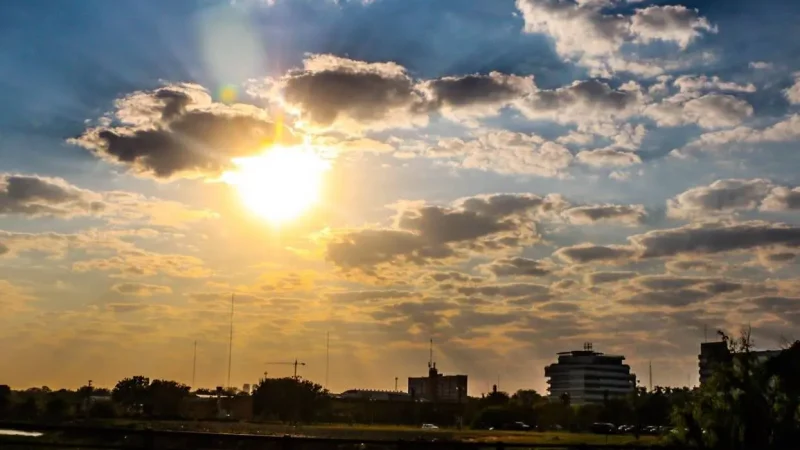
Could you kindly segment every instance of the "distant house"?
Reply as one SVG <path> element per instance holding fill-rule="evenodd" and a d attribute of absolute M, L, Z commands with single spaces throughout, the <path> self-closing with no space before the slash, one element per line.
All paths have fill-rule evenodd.
<path fill-rule="evenodd" d="M 443 375 L 437 369 L 435 363 L 431 362 L 429 365 L 428 377 L 408 377 L 408 386 L 409 394 L 416 400 L 449 403 L 462 403 L 467 400 L 468 392 L 468 375 Z"/>

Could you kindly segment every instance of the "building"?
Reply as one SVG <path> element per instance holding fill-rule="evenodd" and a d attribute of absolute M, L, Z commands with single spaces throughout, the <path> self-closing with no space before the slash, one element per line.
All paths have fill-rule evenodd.
<path fill-rule="evenodd" d="M 340 393 L 337 397 L 341 399 L 348 400 L 384 401 L 411 401 L 411 395 L 408 393 L 400 391 L 377 390 L 365 389 L 352 389 Z"/>
<path fill-rule="evenodd" d="M 468 379 L 467 375 L 444 375 L 439 373 L 434 362 L 430 362 L 429 365 L 428 377 L 408 377 L 408 391 L 412 398 L 416 400 L 450 403 L 459 403 L 466 402 L 468 390 Z"/>
<path fill-rule="evenodd" d="M 725 364 L 729 364 L 734 360 L 734 355 L 730 352 L 727 342 L 723 341 L 709 342 L 701 343 L 701 350 L 698 356 L 699 378 L 701 386 L 707 382 L 713 374 L 715 369 L 721 365 Z M 779 354 L 782 350 L 765 350 L 763 351 L 752 351 L 751 353 L 757 360 L 762 362 Z"/>
<path fill-rule="evenodd" d="M 631 375 L 629 365 L 623 363 L 625 356 L 607 355 L 593 351 L 591 343 L 586 343 L 583 350 L 558 353 L 558 362 L 545 367 L 545 376 L 549 378 L 548 383 L 549 397 L 551 401 L 559 401 L 565 393 L 569 395 L 570 403 L 577 405 L 589 403 L 603 403 L 607 398 L 624 397 L 634 390 L 636 383 L 635 375 Z"/>

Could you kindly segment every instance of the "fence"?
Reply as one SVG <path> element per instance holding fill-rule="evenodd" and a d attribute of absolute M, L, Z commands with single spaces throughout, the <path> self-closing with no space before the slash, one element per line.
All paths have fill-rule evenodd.
<path fill-rule="evenodd" d="M 220 433 L 79 426 L 10 423 L 0 423 L 0 429 L 8 429 L 26 432 L 43 432 L 41 437 L 24 437 L 0 436 L 0 449 L 19 450 L 28 450 L 53 448 L 76 449 L 141 450 L 203 449 L 270 450 L 515 450 L 532 449 L 599 450 L 610 450 L 614 449 L 637 450 L 653 449 L 686 450 L 676 448 L 628 445 L 597 445 L 548 443 L 544 444 L 459 441 L 444 441 L 432 439 L 402 440 L 344 439 L 310 437 Z"/>

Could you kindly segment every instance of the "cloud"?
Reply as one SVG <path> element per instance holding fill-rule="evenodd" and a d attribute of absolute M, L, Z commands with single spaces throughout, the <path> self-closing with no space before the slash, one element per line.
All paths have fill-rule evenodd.
<path fill-rule="evenodd" d="M 471 140 L 455 138 L 442 139 L 434 146 L 425 148 L 423 156 L 447 160 L 449 165 L 465 169 L 488 170 L 503 174 L 522 174 L 546 177 L 563 177 L 574 159 L 568 149 L 559 144 L 544 139 L 534 134 L 526 134 L 500 130 L 485 133 Z"/>
<path fill-rule="evenodd" d="M 255 155 L 274 142 L 291 143 L 295 140 L 290 130 L 270 121 L 265 111 L 250 105 L 214 103 L 205 88 L 195 84 L 182 83 L 170 85 L 151 91 L 136 92 L 117 101 L 114 115 L 117 125 L 103 125 L 87 129 L 81 136 L 68 140 L 73 144 L 86 148 L 102 159 L 123 166 L 137 175 L 166 179 L 181 177 L 185 178 L 216 177 L 231 166 L 231 158 Z"/>
<path fill-rule="evenodd" d="M 407 291 L 391 290 L 367 290 L 363 291 L 330 292 L 326 294 L 329 299 L 334 302 L 350 303 L 363 302 L 369 302 L 381 300 L 407 298 L 415 296 L 415 293 Z"/>
<path fill-rule="evenodd" d="M 749 65 L 750 68 L 758 70 L 770 70 L 774 68 L 774 64 L 769 62 L 757 61 L 755 62 L 750 62 Z"/>
<path fill-rule="evenodd" d="M 715 295 L 709 292 L 691 289 L 680 289 L 669 291 L 649 291 L 637 293 L 620 301 L 621 303 L 634 306 L 653 307 L 657 307 L 662 306 L 679 308 L 688 306 L 699 303 L 711 298 Z"/>
<path fill-rule="evenodd" d="M 547 34 L 554 40 L 557 53 L 566 59 L 578 60 L 586 66 L 603 62 L 611 66 L 626 62 L 622 52 L 623 45 L 632 43 L 647 44 L 657 41 L 671 42 L 682 50 L 704 33 L 715 33 L 717 29 L 696 11 L 679 5 L 663 6 L 652 6 L 636 10 L 631 14 L 608 13 L 604 11 L 607 2 L 560 0 L 517 0 L 516 4 L 525 22 L 525 32 Z M 648 68 L 626 63 L 627 71 L 648 72 Z M 623 60 L 612 63 L 613 60 Z"/>
<path fill-rule="evenodd" d="M 394 229 L 364 229 L 344 232 L 332 238 L 327 247 L 327 258 L 341 268 L 350 269 L 356 268 L 369 269 L 384 263 L 410 263 L 420 265 L 461 255 L 467 252 L 487 252 L 529 245 L 539 238 L 531 219 L 533 214 L 547 214 L 560 203 L 557 199 L 527 194 L 494 194 L 461 199 L 448 206 L 441 206 L 413 204 L 402 208 L 395 219 Z"/>
<path fill-rule="evenodd" d="M 155 295 L 168 294 L 172 293 L 172 289 L 167 286 L 154 285 L 139 283 L 120 283 L 112 286 L 112 290 L 123 295 L 127 295 L 143 297 L 150 297 Z"/>
<path fill-rule="evenodd" d="M 800 210 L 800 187 L 791 188 L 779 186 L 774 188 L 762 202 L 761 209 L 767 211 L 787 211 Z"/>
<path fill-rule="evenodd" d="M 645 110 L 645 114 L 655 120 L 660 126 L 669 127 L 691 124 L 696 124 L 704 128 L 711 128 L 732 127 L 740 124 L 747 118 L 753 116 L 753 107 L 746 101 L 731 95 L 714 93 L 702 95 L 681 93 L 648 106 Z"/>
<path fill-rule="evenodd" d="M 637 272 L 623 271 L 613 271 L 609 272 L 605 271 L 606 272 L 595 272 L 587 273 L 584 277 L 584 282 L 591 286 L 608 283 L 612 283 L 636 277 L 638 274 Z"/>
<path fill-rule="evenodd" d="M 750 144 L 755 144 L 767 142 L 790 142 L 800 140 L 800 115 L 793 114 L 769 126 L 759 129 L 741 126 L 728 130 L 722 130 L 704 133 L 681 149 L 673 150 L 672 155 L 678 157 L 685 157 L 697 152 L 715 151 L 727 145 L 732 145 L 736 147 L 754 147 Z"/>
<path fill-rule="evenodd" d="M 516 103 L 522 98 L 535 92 L 536 88 L 532 76 L 525 77 L 513 75 L 508 75 L 497 72 L 492 72 L 486 76 L 478 74 L 455 77 L 446 77 L 420 82 L 416 87 L 424 96 L 427 109 L 438 111 L 446 117 L 457 120 L 461 118 L 480 117 L 498 114 L 500 108 Z"/>
<path fill-rule="evenodd" d="M 498 277 L 536 277 L 545 276 L 551 273 L 554 268 L 554 264 L 546 262 L 519 257 L 505 258 L 496 260 L 484 265 L 479 266 L 479 270 L 490 273 Z"/>
<path fill-rule="evenodd" d="M 786 99 L 792 104 L 800 104 L 800 72 L 794 73 L 794 83 L 789 87 L 782 91 Z"/>
<path fill-rule="evenodd" d="M 45 177 L 35 175 L 7 174 L 0 174 L 0 215 L 7 214 L 13 214 L 33 217 L 42 216 L 51 216 L 70 217 L 80 215 L 91 215 L 101 213 L 106 206 L 99 195 L 93 192 L 75 187 L 61 178 Z"/>
<path fill-rule="evenodd" d="M 625 167 L 642 163 L 641 158 L 636 154 L 629 151 L 610 148 L 582 151 L 575 156 L 582 163 L 595 167 Z"/>
<path fill-rule="evenodd" d="M 787 247 L 800 247 L 800 228 L 785 224 L 756 221 L 728 224 L 710 223 L 692 224 L 677 228 L 661 230 L 655 230 L 642 234 L 629 237 L 629 240 L 640 253 L 643 258 L 657 258 L 691 254 L 698 255 L 707 255 L 733 251 L 782 246 Z"/>
<path fill-rule="evenodd" d="M 680 92 L 691 93 L 707 91 L 712 91 L 716 92 L 721 91 L 745 93 L 754 93 L 757 89 L 751 82 L 745 85 L 732 82 L 727 82 L 722 80 L 717 76 L 708 77 L 704 75 L 700 76 L 684 75 L 675 79 L 673 85 L 679 88 Z"/>
<path fill-rule="evenodd" d="M 616 89 L 611 88 L 608 84 L 599 80 L 593 80 L 576 81 L 569 85 L 550 90 L 539 90 L 529 95 L 518 107 L 525 116 L 532 119 L 543 119 L 548 118 L 563 123 L 600 122 L 626 118 L 638 113 L 642 108 L 644 100 L 640 86 L 634 82 L 629 82 Z"/>
<path fill-rule="evenodd" d="M 545 285 L 522 283 L 514 283 L 510 284 L 487 285 L 479 286 L 466 286 L 460 287 L 456 290 L 461 294 L 470 296 L 475 295 L 479 295 L 489 297 L 514 297 L 533 296 L 539 298 L 539 301 L 545 301 L 549 299 L 549 287 Z"/>
<path fill-rule="evenodd" d="M 2 256 L 6 254 L 10 251 L 8 247 L 4 244 L 0 242 L 0 256 Z"/>
<path fill-rule="evenodd" d="M 771 181 L 764 179 L 727 179 L 716 181 L 708 186 L 701 186 L 690 189 L 667 201 L 668 215 L 678 218 L 690 218 L 734 213 L 740 211 L 748 211 L 758 209 L 765 211 L 790 211 L 800 209 L 800 189 L 774 185 Z"/>
<path fill-rule="evenodd" d="M 690 189 L 667 201 L 668 214 L 672 217 L 683 218 L 721 214 L 730 214 L 737 211 L 750 210 L 755 209 L 773 189 L 773 185 L 769 180 L 761 179 L 746 180 L 742 179 L 717 180 L 709 186 L 701 186 Z"/>
<path fill-rule="evenodd" d="M 605 246 L 586 243 L 577 245 L 564 247 L 560 248 L 554 252 L 555 256 L 568 263 L 579 264 L 599 262 L 603 262 L 612 263 L 626 260 L 634 256 L 634 251 L 631 247 L 617 246 Z"/>
<path fill-rule="evenodd" d="M 618 205 L 607 204 L 603 205 L 594 205 L 580 206 L 568 209 L 563 213 L 571 223 L 578 224 L 590 224 L 598 222 L 618 222 L 630 225 L 638 225 L 644 222 L 647 215 L 643 205 Z"/>
<path fill-rule="evenodd" d="M 112 276 L 120 278 L 153 276 L 159 274 L 180 278 L 202 278 L 210 275 L 211 271 L 204 267 L 203 261 L 196 257 L 187 255 L 154 253 L 138 249 L 127 249 L 119 251 L 117 255 L 107 258 L 102 258 L 79 261 L 72 264 L 72 269 L 78 272 L 101 271 L 111 271 L 116 273 Z"/>

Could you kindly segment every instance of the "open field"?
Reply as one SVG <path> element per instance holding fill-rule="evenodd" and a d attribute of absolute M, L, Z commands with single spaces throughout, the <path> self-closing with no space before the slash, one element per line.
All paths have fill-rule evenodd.
<path fill-rule="evenodd" d="M 549 443 L 556 444 L 571 444 L 656 445 L 659 441 L 659 437 L 643 436 L 638 440 L 633 435 L 613 435 L 609 436 L 586 433 L 548 432 L 527 432 L 447 429 L 429 430 L 401 426 L 379 425 L 345 425 L 341 424 L 292 426 L 277 424 L 234 422 L 157 421 L 151 422 L 116 420 L 108 423 L 109 426 L 138 427 L 149 426 L 155 429 L 183 431 L 201 431 L 205 432 L 277 435 L 289 435 L 301 437 L 317 437 L 347 439 L 384 440 L 414 440 L 419 438 L 428 439 L 482 442 L 524 443 L 537 444 Z"/>

